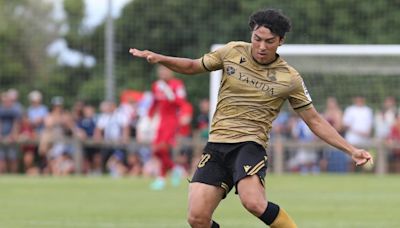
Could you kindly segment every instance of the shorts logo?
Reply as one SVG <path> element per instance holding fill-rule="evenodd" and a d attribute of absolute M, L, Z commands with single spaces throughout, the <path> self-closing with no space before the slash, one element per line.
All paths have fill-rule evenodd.
<path fill-rule="evenodd" d="M 199 163 L 198 164 L 198 168 L 204 167 L 207 162 L 208 162 L 211 157 L 211 155 L 209 154 L 203 154 Z"/>
<path fill-rule="evenodd" d="M 235 68 L 231 67 L 233 66 L 228 66 L 226 69 L 227 74 L 230 75 L 231 75 L 235 73 Z"/>
<path fill-rule="evenodd" d="M 246 174 L 250 176 L 255 174 L 261 170 L 261 167 L 262 169 L 265 165 L 265 160 L 261 161 L 254 166 L 249 172 L 245 172 L 248 173 Z"/>
<path fill-rule="evenodd" d="M 251 167 L 252 166 L 247 165 L 243 166 L 243 167 L 246 173 L 248 172 Z"/>

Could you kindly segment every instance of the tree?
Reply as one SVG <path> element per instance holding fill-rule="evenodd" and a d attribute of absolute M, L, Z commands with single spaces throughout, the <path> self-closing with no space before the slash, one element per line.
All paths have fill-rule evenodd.
<path fill-rule="evenodd" d="M 40 0 L 39 1 L 33 0 L 9 1 L 2 0 L 0 3 L 0 50 L 1 48 L 0 57 L 2 67 L 0 69 L 0 88 L 5 89 L 12 87 L 16 88 L 23 92 L 27 91 L 33 87 L 40 88 L 42 82 L 48 80 L 51 74 L 54 61 L 48 57 L 46 50 L 49 44 L 57 38 L 59 30 L 59 24 L 52 18 L 52 5 L 46 1 Z"/>
<path fill-rule="evenodd" d="M 128 86 L 139 89 L 149 88 L 150 81 L 154 80 L 153 68 L 144 61 L 133 61 L 126 51 L 131 47 L 149 49 L 171 55 L 197 58 L 209 51 L 210 45 L 218 43 L 225 43 L 232 40 L 249 40 L 250 34 L 247 24 L 248 16 L 254 11 L 266 7 L 280 9 L 291 18 L 294 27 L 287 37 L 287 43 L 320 43 L 335 44 L 376 43 L 384 44 L 389 43 L 396 43 L 400 32 L 396 31 L 387 32 L 385 25 L 396 26 L 400 23 L 395 14 L 400 8 L 398 1 L 388 1 L 326 0 L 303 1 L 283 0 L 230 0 L 205 0 L 201 1 L 169 0 L 160 1 L 154 0 L 135 0 L 126 6 L 121 16 L 116 22 L 117 71 L 118 85 Z M 207 96 L 208 81 L 207 77 L 187 78 L 183 77 L 188 88 L 190 97 L 202 97 Z M 101 35 L 98 31 L 95 36 Z"/>

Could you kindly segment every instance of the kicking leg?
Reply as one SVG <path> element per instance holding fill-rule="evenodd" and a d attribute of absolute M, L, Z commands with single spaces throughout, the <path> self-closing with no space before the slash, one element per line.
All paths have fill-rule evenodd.
<path fill-rule="evenodd" d="M 277 205 L 271 202 L 268 202 L 266 196 L 264 188 L 261 183 L 260 179 L 257 175 L 253 175 L 245 178 L 239 181 L 238 186 L 238 191 L 240 199 L 244 207 L 251 213 L 257 217 L 272 228 L 295 228 L 297 227 L 293 220 L 289 216 L 286 211 L 281 208 Z"/>
<path fill-rule="evenodd" d="M 189 195 L 188 218 L 188 222 L 192 228 L 202 228 L 219 227 L 216 223 L 212 221 L 212 215 L 214 211 L 222 199 L 226 191 L 223 188 L 215 186 L 197 182 L 189 184 Z"/>

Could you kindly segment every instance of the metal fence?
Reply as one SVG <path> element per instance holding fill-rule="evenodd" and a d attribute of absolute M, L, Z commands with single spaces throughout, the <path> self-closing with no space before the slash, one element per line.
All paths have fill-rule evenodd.
<path fill-rule="evenodd" d="M 322 141 L 308 142 L 301 142 L 291 139 L 287 139 L 277 135 L 272 142 L 268 151 L 269 157 L 269 170 L 278 175 L 285 173 L 290 172 L 287 168 L 288 155 L 290 152 L 294 153 L 301 148 L 307 148 L 322 151 L 332 147 Z M 151 146 L 137 143 L 135 139 L 132 139 L 129 144 L 122 144 L 114 142 L 102 142 L 91 140 L 87 140 L 83 141 L 73 137 L 71 138 L 65 138 L 65 143 L 73 145 L 74 151 L 72 154 L 75 166 L 75 174 L 79 175 L 83 173 L 84 147 L 93 147 L 101 149 L 122 149 L 126 151 L 131 151 L 141 146 Z M 374 151 L 374 164 L 365 169 L 360 169 L 361 172 L 371 172 L 377 175 L 383 175 L 389 173 L 389 157 L 394 149 L 400 149 L 400 144 L 389 144 L 382 140 L 374 138 L 370 140 L 368 144 L 362 145 L 356 145 L 362 148 Z M 193 138 L 179 141 L 175 151 L 179 150 L 180 147 L 187 146 L 191 147 L 194 153 L 193 156 L 197 156 L 201 154 L 206 142 L 205 140 L 195 134 Z M 37 145 L 39 144 L 38 140 L 24 140 L 16 141 L 11 143 L 7 141 L 1 140 L 0 142 L 0 146 L 8 146 L 13 145 L 19 147 L 25 145 Z"/>

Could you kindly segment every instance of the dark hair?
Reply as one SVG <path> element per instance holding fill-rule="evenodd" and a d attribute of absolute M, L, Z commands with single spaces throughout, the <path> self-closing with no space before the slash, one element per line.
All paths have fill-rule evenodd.
<path fill-rule="evenodd" d="M 264 9 L 266 10 L 261 10 L 254 13 L 249 17 L 249 25 L 252 31 L 257 28 L 261 26 L 265 27 L 271 30 L 271 32 L 278 35 L 282 38 L 285 36 L 285 33 L 290 31 L 291 25 L 290 19 L 284 15 L 282 13 L 280 10 L 270 9 Z"/>

